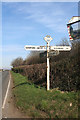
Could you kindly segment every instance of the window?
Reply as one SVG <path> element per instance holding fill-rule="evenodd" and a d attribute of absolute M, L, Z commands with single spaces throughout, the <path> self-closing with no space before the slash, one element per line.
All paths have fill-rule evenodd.
<path fill-rule="evenodd" d="M 80 39 L 80 22 L 76 23 L 75 23 L 70 26 L 70 34 L 74 41 L 75 40 Z"/>

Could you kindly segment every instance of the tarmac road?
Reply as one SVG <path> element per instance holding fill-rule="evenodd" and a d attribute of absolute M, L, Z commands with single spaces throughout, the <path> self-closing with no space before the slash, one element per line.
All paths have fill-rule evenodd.
<path fill-rule="evenodd" d="M 2 72 L 0 70 L 0 97 L 2 94 Z"/>
<path fill-rule="evenodd" d="M 4 99 L 8 85 L 8 83 L 10 78 L 9 71 L 3 71 L 2 74 L 2 105 L 4 100 Z M 0 77 L 1 77 L 1 76 L 0 75 Z"/>
<path fill-rule="evenodd" d="M 11 77 L 11 73 L 8 72 L 10 71 L 6 71 L 2 72 L 2 100 L 3 98 L 2 102 L 6 104 L 2 106 L 4 106 L 2 110 L 2 118 L 11 118 L 9 119 L 14 118 L 12 119 L 17 118 L 29 118 L 29 116 L 28 116 L 24 113 L 20 111 L 21 110 L 17 108 L 15 104 L 15 100 L 13 94 L 12 93 L 12 89 L 14 85 L 13 83 L 13 79 Z M 4 98 L 8 87 L 9 85 L 9 90 L 7 95 L 6 102 Z M 9 84 L 9 80 L 10 82 L 10 87 Z"/>
<path fill-rule="evenodd" d="M 2 106 L 2 72 L 0 70 L 0 120 L 2 117 L 2 108 L 1 110 Z"/>

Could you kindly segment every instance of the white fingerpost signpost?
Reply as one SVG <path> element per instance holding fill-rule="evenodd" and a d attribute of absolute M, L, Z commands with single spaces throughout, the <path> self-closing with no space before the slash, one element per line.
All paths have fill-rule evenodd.
<path fill-rule="evenodd" d="M 47 90 L 50 90 L 50 84 L 49 75 L 50 71 L 49 58 L 51 56 L 54 56 L 55 54 L 58 55 L 59 53 L 59 51 L 70 51 L 71 49 L 71 47 L 69 46 L 50 46 L 50 43 L 52 39 L 50 35 L 46 35 L 48 36 L 44 37 L 44 39 L 47 43 L 47 46 L 39 46 L 27 45 L 24 47 L 26 50 L 33 51 L 46 51 L 47 57 Z M 45 55 L 45 52 L 44 53 Z M 52 55 L 50 55 L 50 54 L 51 54 Z"/>
<path fill-rule="evenodd" d="M 51 89 L 50 88 L 50 84 L 49 77 L 50 70 L 49 59 L 49 46 L 52 39 L 51 36 L 47 35 L 48 36 L 44 37 L 44 39 L 47 43 L 47 90 Z"/>

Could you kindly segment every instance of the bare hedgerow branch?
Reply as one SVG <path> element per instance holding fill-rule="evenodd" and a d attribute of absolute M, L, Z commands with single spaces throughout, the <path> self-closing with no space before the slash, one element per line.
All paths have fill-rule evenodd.
<path fill-rule="evenodd" d="M 19 66 L 23 64 L 23 58 L 19 57 L 15 59 L 14 59 L 11 64 L 13 67 Z"/>

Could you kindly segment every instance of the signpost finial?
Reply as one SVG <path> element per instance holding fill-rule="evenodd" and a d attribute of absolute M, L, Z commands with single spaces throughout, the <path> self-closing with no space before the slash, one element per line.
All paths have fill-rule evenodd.
<path fill-rule="evenodd" d="M 44 37 L 44 39 L 46 42 L 50 42 L 53 38 L 52 39 L 50 35 L 46 35 L 48 36 Z"/>

